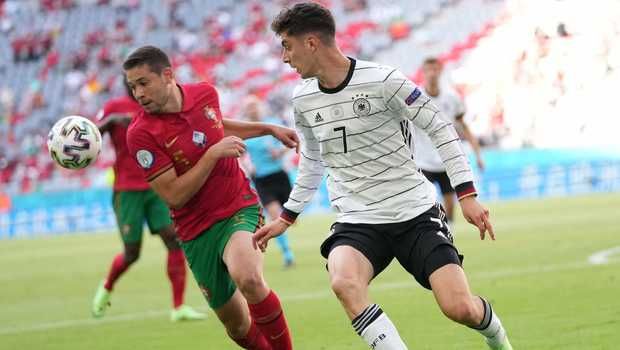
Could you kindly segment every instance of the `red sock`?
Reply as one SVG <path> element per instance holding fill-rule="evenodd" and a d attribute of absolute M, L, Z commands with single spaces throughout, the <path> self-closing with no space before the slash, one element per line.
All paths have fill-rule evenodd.
<path fill-rule="evenodd" d="M 130 264 L 126 264 L 123 253 L 119 253 L 114 259 L 110 268 L 108 275 L 104 284 L 104 287 L 109 291 L 111 291 L 117 279 L 126 271 Z"/>
<path fill-rule="evenodd" d="M 280 302 L 276 294 L 272 290 L 267 297 L 262 301 L 256 304 L 249 304 L 250 314 L 255 321 L 257 326 L 264 335 L 273 348 L 273 350 L 292 350 L 292 343 L 289 331 Z"/>
<path fill-rule="evenodd" d="M 258 328 L 253 319 L 249 330 L 245 337 L 241 339 L 237 339 L 231 338 L 240 346 L 245 349 L 256 350 L 272 350 L 271 345 L 267 341 L 265 337 Z"/>
<path fill-rule="evenodd" d="M 186 271 L 184 255 L 182 249 L 175 249 L 168 252 L 167 269 L 167 273 L 171 283 L 172 289 L 174 307 L 177 308 L 183 304 L 185 286 L 186 284 Z"/>

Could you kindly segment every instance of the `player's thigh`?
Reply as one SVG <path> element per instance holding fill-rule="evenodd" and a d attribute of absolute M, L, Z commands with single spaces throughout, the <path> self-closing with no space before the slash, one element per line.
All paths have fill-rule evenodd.
<path fill-rule="evenodd" d="M 354 274 L 358 276 L 362 276 L 365 280 L 369 281 L 385 269 L 390 263 L 394 256 L 388 240 L 381 234 L 376 225 L 362 224 L 336 223 L 331 228 L 332 232 L 330 236 L 323 242 L 320 249 L 322 256 L 328 259 L 327 267 L 332 278 L 343 275 L 350 276 Z"/>
<path fill-rule="evenodd" d="M 122 239 L 124 243 L 128 244 L 140 242 L 142 238 L 143 227 L 145 218 L 145 203 L 142 191 L 115 191 L 113 195 L 113 206 L 119 231 Z"/>
<path fill-rule="evenodd" d="M 392 247 L 399 262 L 424 288 L 431 289 L 429 277 L 434 271 L 448 264 L 461 264 L 462 259 L 453 243 L 453 238 L 446 221 L 445 216 L 439 204 L 435 205 L 417 217 L 409 221 L 393 225 L 393 230 L 390 234 Z"/>
<path fill-rule="evenodd" d="M 150 231 L 153 234 L 157 234 L 173 225 L 173 224 L 169 210 L 165 202 L 152 190 L 148 190 L 144 192 L 145 200 L 145 204 L 144 208 L 146 221 Z"/>
<path fill-rule="evenodd" d="M 248 275 L 262 275 L 263 256 L 260 250 L 254 248 L 252 240 L 252 235 L 262 223 L 262 216 L 260 206 L 250 206 L 240 210 L 234 215 L 228 219 L 225 229 L 225 233 L 226 239 L 222 239 L 222 258 L 233 280 L 238 281 L 244 278 Z"/>
<path fill-rule="evenodd" d="M 210 307 L 216 310 L 228 302 L 235 292 L 236 287 L 230 276 L 226 266 L 222 258 L 223 252 L 223 247 L 222 240 L 225 239 L 225 225 L 226 221 L 214 224 L 191 241 L 180 242 L 191 271 L 199 287 Z"/>

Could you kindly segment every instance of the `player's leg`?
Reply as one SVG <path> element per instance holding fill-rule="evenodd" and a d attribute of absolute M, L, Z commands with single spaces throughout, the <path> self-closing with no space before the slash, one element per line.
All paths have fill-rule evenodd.
<path fill-rule="evenodd" d="M 331 288 L 341 303 L 357 334 L 373 349 L 380 350 L 407 349 L 393 323 L 378 305 L 371 303 L 368 293 L 368 286 L 371 280 L 387 266 L 392 259 L 392 255 L 383 239 L 367 226 L 336 223 L 332 226 L 333 233 L 321 246 L 322 255 L 327 257 Z"/>
<path fill-rule="evenodd" d="M 276 241 L 283 255 L 284 261 L 284 267 L 291 267 L 294 263 L 294 257 L 292 251 L 290 247 L 288 234 L 289 233 L 285 232 L 277 237 Z M 282 209 L 281 203 L 276 200 L 274 200 L 266 204 L 265 203 L 265 208 L 271 220 L 276 220 L 279 216 Z"/>
<path fill-rule="evenodd" d="M 116 255 L 113 260 L 109 269 L 108 275 L 98 288 L 93 299 L 92 308 L 92 314 L 96 317 L 102 317 L 110 303 L 110 296 L 116 282 L 130 266 L 138 260 L 141 248 L 142 229 L 144 217 L 144 208 L 142 199 L 139 192 L 115 192 L 113 196 L 113 206 L 115 213 L 120 234 L 124 244 L 124 251 Z"/>
<path fill-rule="evenodd" d="M 186 282 L 186 268 L 184 255 L 177 238 L 168 209 L 164 202 L 158 197 L 154 191 L 148 190 L 145 194 L 146 198 L 145 215 L 147 224 L 151 232 L 159 235 L 168 251 L 166 272 L 170 282 L 172 291 L 173 307 L 170 317 L 172 321 L 193 320 L 200 320 L 206 318 L 206 315 L 198 312 L 189 306 L 184 304 L 184 297 Z"/>
<path fill-rule="evenodd" d="M 271 345 L 274 350 L 285 350 L 292 349 L 292 342 L 286 320 L 278 297 L 267 285 L 263 277 L 263 257 L 261 252 L 254 248 L 251 235 L 259 225 L 260 220 L 260 209 L 255 206 L 242 209 L 229 220 L 231 223 L 227 230 L 233 233 L 226 243 L 223 253 L 223 260 L 231 277 L 248 303 L 250 314 L 259 329 Z"/>
<path fill-rule="evenodd" d="M 459 264 L 450 263 L 439 268 L 430 275 L 429 280 L 435 297 L 442 311 L 448 318 L 476 330 L 485 337 L 487 343 L 491 349 L 507 350 L 512 349 L 501 321 L 488 302 L 484 298 L 472 295 L 464 271 Z M 439 257 L 457 253 L 451 247 L 444 246 L 437 250 L 428 258 L 433 260 L 446 259 Z"/>
<path fill-rule="evenodd" d="M 446 172 L 442 172 L 437 174 L 437 179 L 443 199 L 443 203 L 445 210 L 446 217 L 448 224 L 452 224 L 454 216 L 455 196 L 455 191 L 452 187 L 448 176 Z"/>
<path fill-rule="evenodd" d="M 240 346 L 245 349 L 267 350 L 272 348 L 261 331 L 258 328 L 254 320 L 249 315 L 249 311 L 246 299 L 243 296 L 237 289 L 231 298 L 222 306 L 214 310 L 216 314 L 226 329 L 228 336 Z"/>
<path fill-rule="evenodd" d="M 404 268 L 414 276 L 422 286 L 433 291 L 440 308 L 445 315 L 456 322 L 478 329 L 487 337 L 487 342 L 495 349 L 511 349 L 497 315 L 493 315 L 490 307 L 486 310 L 480 298 L 472 295 L 461 267 L 462 260 L 453 244 L 453 238 L 446 223 L 440 206 L 437 204 L 414 219 L 405 223 L 391 236 L 392 244 L 396 257 Z M 498 344 L 505 347 L 494 347 L 491 334 L 497 335 L 502 340 Z"/>
<path fill-rule="evenodd" d="M 261 201 L 266 210 L 270 220 L 276 220 L 279 216 L 282 210 L 282 205 L 286 202 L 291 191 L 291 187 L 288 175 L 284 170 L 264 177 L 255 178 L 255 186 Z M 294 265 L 294 257 L 289 244 L 289 235 L 285 232 L 275 239 L 283 255 L 284 263 L 285 268 Z"/>
<path fill-rule="evenodd" d="M 198 285 L 209 305 L 215 312 L 225 327 L 228 334 L 232 340 L 245 349 L 268 350 L 272 349 L 260 329 L 250 320 L 247 302 L 235 285 L 222 258 L 224 248 L 230 236 L 227 231 L 228 227 L 232 222 L 229 220 L 223 220 L 215 224 L 191 241 L 180 242 Z"/>

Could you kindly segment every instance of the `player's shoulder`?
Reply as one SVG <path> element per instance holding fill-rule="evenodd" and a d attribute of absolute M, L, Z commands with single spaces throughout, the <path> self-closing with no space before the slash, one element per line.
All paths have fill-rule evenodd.
<path fill-rule="evenodd" d="M 153 125 L 148 125 L 148 121 L 149 115 L 142 109 L 136 113 L 134 117 L 129 124 L 127 132 L 128 138 L 134 137 L 138 135 L 143 135 L 141 136 L 147 135 L 151 133 L 153 129 Z"/>
<path fill-rule="evenodd" d="M 376 62 L 370 61 L 360 60 L 356 60 L 353 79 L 351 83 L 355 83 L 354 80 L 358 83 L 367 82 L 382 82 L 386 81 L 391 78 L 396 77 L 405 77 L 398 69 L 391 66 Z"/>
<path fill-rule="evenodd" d="M 298 83 L 295 87 L 293 91 L 292 100 L 294 101 L 298 99 L 303 97 L 312 95 L 320 92 L 317 78 L 308 78 L 310 79 L 305 79 Z"/>
<path fill-rule="evenodd" d="M 182 84 L 183 91 L 190 94 L 195 98 L 199 98 L 207 96 L 217 95 L 217 91 L 215 87 L 211 84 L 207 82 L 198 82 L 196 83 L 192 83 Z"/>
<path fill-rule="evenodd" d="M 118 113 L 135 113 L 141 109 L 140 105 L 133 99 L 128 96 L 122 96 L 120 97 L 112 98 L 105 103 L 97 119 L 101 119 L 111 114 Z"/>

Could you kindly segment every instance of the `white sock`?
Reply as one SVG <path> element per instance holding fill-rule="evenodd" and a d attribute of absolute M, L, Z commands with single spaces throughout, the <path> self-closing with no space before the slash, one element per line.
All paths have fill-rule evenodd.
<path fill-rule="evenodd" d="M 501 321 L 498 316 L 494 313 L 490 304 L 483 298 L 479 296 L 484 306 L 484 315 L 483 319 L 481 323 L 478 327 L 470 327 L 476 330 L 486 338 L 487 343 L 492 344 L 499 344 L 503 342 L 506 337 L 506 333 Z"/>
<path fill-rule="evenodd" d="M 355 330 L 366 342 L 372 350 L 407 350 L 406 346 L 400 337 L 397 330 L 392 322 L 377 304 L 371 304 L 359 315 L 351 322 Z"/>

